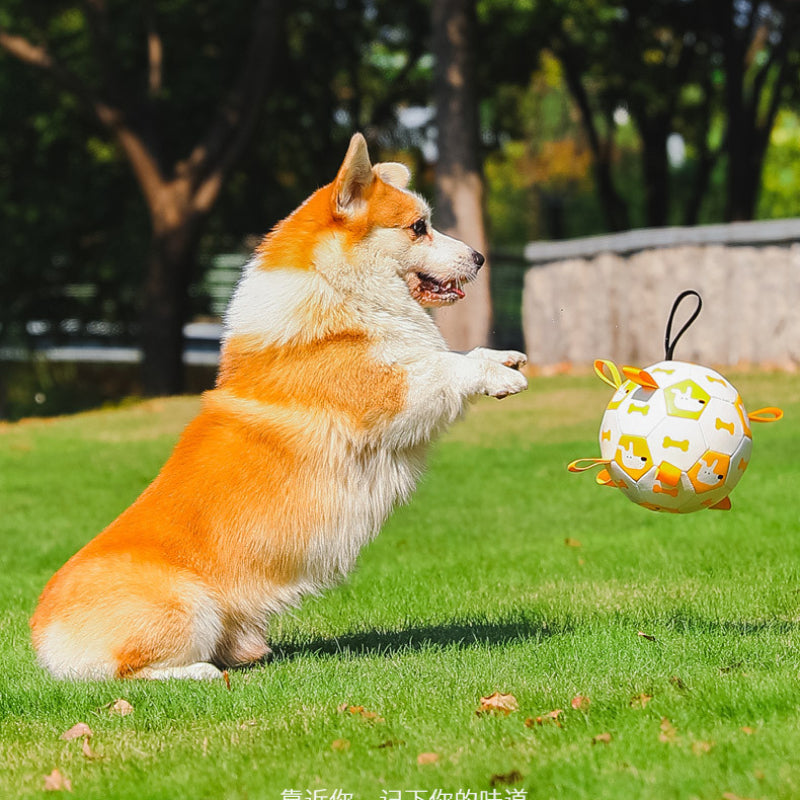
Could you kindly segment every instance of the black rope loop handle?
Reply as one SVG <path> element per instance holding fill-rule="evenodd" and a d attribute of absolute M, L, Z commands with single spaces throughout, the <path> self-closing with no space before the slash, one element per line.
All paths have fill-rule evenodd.
<path fill-rule="evenodd" d="M 674 302 L 667 323 L 665 337 L 665 360 L 669 361 L 673 359 L 673 354 L 675 346 L 685 332 L 697 318 L 702 308 L 702 299 L 698 292 L 691 290 L 686 290 L 679 295 Z M 697 304 L 694 311 L 672 341 L 671 335 L 673 320 L 678 307 L 685 298 L 693 295 L 697 299 Z"/>

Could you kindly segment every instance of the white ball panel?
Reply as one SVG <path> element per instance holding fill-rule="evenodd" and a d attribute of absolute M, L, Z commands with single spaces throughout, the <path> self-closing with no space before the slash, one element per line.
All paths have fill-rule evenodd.
<path fill-rule="evenodd" d="M 709 402 L 708 406 L 699 422 L 709 449 L 732 455 L 738 447 L 744 434 L 741 418 L 733 403 L 716 398 L 712 398 Z"/>

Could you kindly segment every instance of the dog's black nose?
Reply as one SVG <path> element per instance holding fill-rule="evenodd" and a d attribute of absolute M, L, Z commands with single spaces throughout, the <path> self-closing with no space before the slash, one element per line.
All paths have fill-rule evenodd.
<path fill-rule="evenodd" d="M 485 257 L 479 252 L 473 250 L 472 256 L 475 263 L 478 269 L 485 263 Z"/>

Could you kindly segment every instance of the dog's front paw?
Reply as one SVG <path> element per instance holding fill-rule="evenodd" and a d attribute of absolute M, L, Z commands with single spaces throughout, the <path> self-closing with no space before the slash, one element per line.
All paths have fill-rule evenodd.
<path fill-rule="evenodd" d="M 479 347 L 469 352 L 468 356 L 472 358 L 480 358 L 492 361 L 513 369 L 519 369 L 527 363 L 527 356 L 522 352 L 511 350 L 496 350 Z"/>
<path fill-rule="evenodd" d="M 508 396 L 525 390 L 529 385 L 524 375 L 516 369 L 510 368 L 502 362 L 492 362 L 487 363 L 487 379 L 484 393 L 498 399 L 502 399 Z"/>

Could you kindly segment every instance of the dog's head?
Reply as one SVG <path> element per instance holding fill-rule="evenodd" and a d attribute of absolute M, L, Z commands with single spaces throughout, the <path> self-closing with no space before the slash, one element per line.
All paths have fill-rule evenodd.
<path fill-rule="evenodd" d="M 225 317 L 225 339 L 248 337 L 258 342 L 308 340 L 335 332 L 353 330 L 363 323 L 363 314 L 376 306 L 392 307 L 411 298 L 425 307 L 448 305 L 465 296 L 461 286 L 475 278 L 484 258 L 470 247 L 431 228 L 430 209 L 424 199 L 407 189 L 411 172 L 400 163 L 371 164 L 363 135 L 355 134 L 334 181 L 314 192 L 306 201 L 265 235 L 242 277 Z"/>
<path fill-rule="evenodd" d="M 461 286 L 475 278 L 484 260 L 483 256 L 465 244 L 434 229 L 430 221 L 431 211 L 424 199 L 407 189 L 411 176 L 407 167 L 399 163 L 371 164 L 365 139 L 361 134 L 355 134 L 352 138 L 345 158 L 331 187 L 330 201 L 333 217 L 347 233 L 351 251 L 362 252 L 367 259 L 377 250 L 381 255 L 390 259 L 398 273 L 407 283 L 412 296 L 422 305 L 428 307 L 450 305 L 465 295 Z"/>

